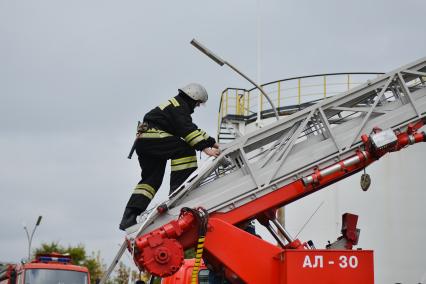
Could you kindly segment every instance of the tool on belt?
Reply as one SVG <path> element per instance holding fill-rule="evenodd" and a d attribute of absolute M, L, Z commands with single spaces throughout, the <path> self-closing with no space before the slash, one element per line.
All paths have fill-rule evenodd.
<path fill-rule="evenodd" d="M 136 137 L 129 154 L 127 158 L 130 159 L 131 159 L 134 152 L 136 148 L 136 143 L 142 133 L 146 132 L 148 129 L 148 124 L 146 122 L 140 123 L 142 122 L 138 121 L 137 128 L 137 132 Z"/>

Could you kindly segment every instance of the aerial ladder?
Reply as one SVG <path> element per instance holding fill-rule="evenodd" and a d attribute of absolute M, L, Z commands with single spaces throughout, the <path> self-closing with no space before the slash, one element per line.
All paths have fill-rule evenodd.
<path fill-rule="evenodd" d="M 198 246 L 197 257 L 202 255 L 209 268 L 224 275 L 230 283 L 312 283 L 330 283 L 330 278 L 336 283 L 374 283 L 373 252 L 368 250 L 352 250 L 358 239 L 359 231 L 356 227 L 357 216 L 349 214 L 343 216 L 342 236 L 326 250 L 316 249 L 312 242 L 305 243 L 293 238 L 276 218 L 277 209 L 361 171 L 388 153 L 398 151 L 413 144 L 426 141 L 426 134 L 420 131 L 426 121 L 426 57 L 373 79 L 342 94 L 324 100 L 225 144 L 219 157 L 206 163 L 164 202 L 140 216 L 140 223 L 128 229 L 127 238 L 101 282 L 104 283 L 126 249 L 130 251 L 137 266 L 157 276 L 166 277 L 176 272 L 183 263 L 184 250 Z M 244 230 L 246 223 L 255 218 L 270 231 L 279 245 L 272 244 Z"/>

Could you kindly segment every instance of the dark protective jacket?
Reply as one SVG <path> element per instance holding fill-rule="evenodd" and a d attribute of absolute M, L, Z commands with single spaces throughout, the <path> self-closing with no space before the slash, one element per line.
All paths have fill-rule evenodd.
<path fill-rule="evenodd" d="M 178 137 L 182 138 L 193 148 L 197 150 L 202 150 L 208 147 L 212 147 L 215 143 L 215 139 L 211 137 L 204 131 L 198 128 L 192 121 L 191 115 L 194 111 L 196 104 L 196 102 L 183 93 L 179 93 L 178 95 L 150 111 L 145 115 L 144 120 L 149 126 L 151 128 L 155 128 L 166 132 Z"/>

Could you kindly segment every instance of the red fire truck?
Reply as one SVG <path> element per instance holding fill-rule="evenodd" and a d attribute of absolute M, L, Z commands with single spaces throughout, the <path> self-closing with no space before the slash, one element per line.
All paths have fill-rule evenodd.
<path fill-rule="evenodd" d="M 18 264 L 10 264 L 8 265 L 0 271 L 0 284 L 59 284 L 57 283 L 66 284 L 90 284 L 90 276 L 88 268 L 71 264 L 71 259 L 69 256 L 57 253 L 52 253 L 50 254 L 38 254 L 34 260 L 28 263 Z"/>
<path fill-rule="evenodd" d="M 375 282 L 373 250 L 353 249 L 358 243 L 360 231 L 357 227 L 358 216 L 351 214 L 343 214 L 341 236 L 324 249 L 317 249 L 312 241 L 303 242 L 292 236 L 277 218 L 276 210 L 362 171 L 388 154 L 402 150 L 411 145 L 426 141 L 426 57 L 367 82 L 340 95 L 303 106 L 299 104 L 291 114 L 245 135 L 236 134 L 235 140 L 222 146 L 220 156 L 203 165 L 179 188 L 170 195 L 169 199 L 140 215 L 140 223 L 128 229 L 126 239 L 100 283 L 104 284 L 127 248 L 132 253 L 134 261 L 140 270 L 147 271 L 157 277 L 166 278 L 180 273 L 184 263 L 184 250 L 195 248 L 197 265 L 203 259 L 213 276 L 225 278 L 228 283 L 275 283 L 284 284 L 307 283 L 371 284 Z M 245 223 L 256 220 L 267 229 L 275 241 L 269 242 L 245 231 Z M 369 175 L 365 173 L 361 177 L 361 188 L 367 191 L 371 181 Z M 190 283 L 196 283 L 199 269 L 196 264 Z M 234 117 L 228 119 L 240 118 L 242 123 L 256 118 L 250 117 Z M 265 116 L 271 115 L 271 111 L 260 115 Z M 282 108 L 284 114 L 290 109 Z"/>

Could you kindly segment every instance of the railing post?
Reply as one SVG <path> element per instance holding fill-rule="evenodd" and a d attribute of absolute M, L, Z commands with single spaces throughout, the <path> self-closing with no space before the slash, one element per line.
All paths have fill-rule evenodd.
<path fill-rule="evenodd" d="M 300 106 L 301 102 L 301 79 L 298 79 L 298 103 Z"/>
<path fill-rule="evenodd" d="M 281 89 L 281 81 L 278 81 L 278 93 L 277 97 L 278 95 L 277 102 L 278 108 L 280 108 L 280 103 L 281 97 L 280 99 Z"/>
<path fill-rule="evenodd" d="M 240 114 L 240 109 L 238 97 L 238 91 L 236 88 L 235 93 L 236 106 L 235 109 L 235 114 L 238 115 Z"/>
<path fill-rule="evenodd" d="M 245 92 L 247 96 L 247 115 L 251 114 L 250 113 L 250 93 L 245 91 Z"/>
<path fill-rule="evenodd" d="M 225 101 L 224 91 L 223 93 L 222 91 L 221 104 L 221 116 L 224 117 Z"/>
<path fill-rule="evenodd" d="M 326 98 L 326 88 L 327 80 L 325 75 L 323 80 L 324 88 L 324 98 Z"/>
<path fill-rule="evenodd" d="M 217 133 L 217 140 L 219 144 L 220 129 L 221 127 L 221 120 L 223 112 L 223 92 L 221 95 L 220 106 L 218 116 Z"/>
<path fill-rule="evenodd" d="M 228 91 L 229 91 L 227 88 L 226 95 L 226 110 L 225 108 L 226 112 L 226 116 L 228 113 Z"/>
<path fill-rule="evenodd" d="M 347 90 L 351 89 L 350 88 L 350 74 L 347 74 Z"/>
<path fill-rule="evenodd" d="M 246 97 L 245 96 L 245 92 L 243 92 L 242 96 L 241 94 L 242 104 L 242 115 L 245 116 L 245 108 L 246 110 L 245 105 L 245 101 Z"/>

